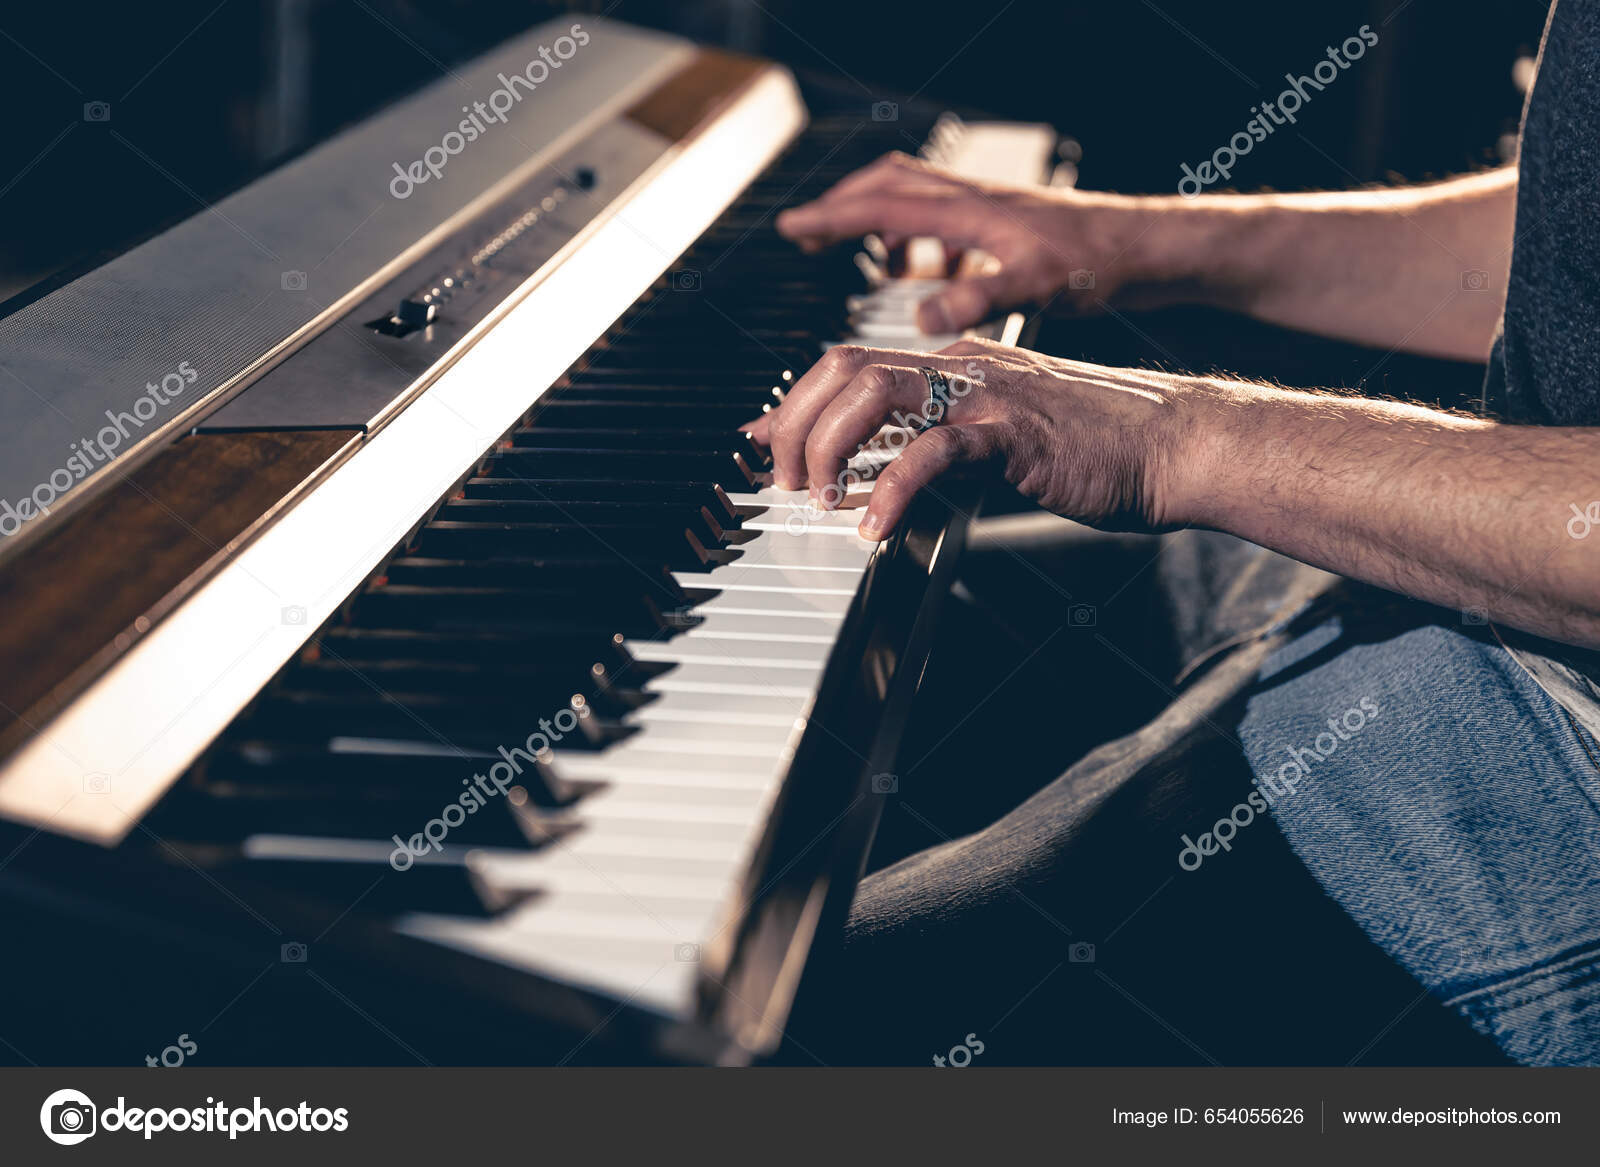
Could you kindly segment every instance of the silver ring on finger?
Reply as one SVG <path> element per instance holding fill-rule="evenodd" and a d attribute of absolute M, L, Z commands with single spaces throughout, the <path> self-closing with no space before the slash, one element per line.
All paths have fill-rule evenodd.
<path fill-rule="evenodd" d="M 945 374 L 935 368 L 925 366 L 918 368 L 928 382 L 929 394 L 928 400 L 924 403 L 915 428 L 919 434 L 925 432 L 942 422 L 947 415 L 950 403 L 950 384 Z"/>

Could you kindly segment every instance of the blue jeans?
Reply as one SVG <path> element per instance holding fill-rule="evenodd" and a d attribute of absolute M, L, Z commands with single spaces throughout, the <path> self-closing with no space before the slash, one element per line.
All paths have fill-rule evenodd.
<path fill-rule="evenodd" d="M 1277 824 L 1312 874 L 1366 934 L 1428 989 L 1521 1063 L 1600 1064 L 1600 747 L 1522 668 L 1490 632 L 1432 623 L 1396 632 L 1374 631 L 1348 615 L 1328 620 L 1277 651 L 1266 661 L 1239 725 L 1239 741 Z"/>

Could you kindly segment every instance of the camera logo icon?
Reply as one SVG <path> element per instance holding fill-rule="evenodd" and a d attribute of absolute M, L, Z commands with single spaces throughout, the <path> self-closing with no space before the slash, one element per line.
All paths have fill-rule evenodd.
<path fill-rule="evenodd" d="M 1068 953 L 1068 962 L 1073 963 L 1094 963 L 1096 959 L 1096 944 L 1084 941 L 1079 941 L 1069 946 Z"/>
<path fill-rule="evenodd" d="M 898 120 L 899 114 L 899 107 L 897 103 L 886 101 L 879 101 L 872 104 L 871 109 L 871 119 L 876 122 L 893 122 Z"/>
<path fill-rule="evenodd" d="M 1461 283 L 1463 290 L 1474 291 L 1488 290 L 1490 283 L 1489 272 L 1474 269 L 1462 272 Z"/>
<path fill-rule="evenodd" d="M 97 1111 L 94 1103 L 83 1093 L 70 1089 L 56 1090 L 46 1098 L 40 1112 L 41 1126 L 45 1134 L 52 1142 L 62 1145 L 76 1145 L 95 1134 L 97 1127 Z"/>
<path fill-rule="evenodd" d="M 109 103 L 104 101 L 91 101 L 85 103 L 83 107 L 83 120 L 87 122 L 102 123 L 111 120 L 111 107 Z"/>
<path fill-rule="evenodd" d="M 1093 270 L 1085 269 L 1077 269 L 1070 272 L 1068 278 L 1069 287 L 1076 290 L 1090 290 L 1096 287 L 1096 274 Z"/>
<path fill-rule="evenodd" d="M 697 292 L 701 290 L 703 282 L 701 272 L 691 269 L 681 269 L 672 273 L 671 282 L 672 290 L 680 292 Z"/>
<path fill-rule="evenodd" d="M 1489 624 L 1489 617 L 1486 609 L 1481 607 L 1470 607 L 1462 610 L 1462 624 L 1473 626 L 1485 626 Z"/>
<path fill-rule="evenodd" d="M 307 959 L 307 946 L 301 942 L 290 942 L 282 945 L 280 951 L 281 963 L 305 963 Z"/>
<path fill-rule="evenodd" d="M 281 620 L 284 625 L 304 625 L 307 621 L 306 609 L 300 605 L 289 605 L 281 608 Z"/>
<path fill-rule="evenodd" d="M 1086 604 L 1073 604 L 1068 609 L 1068 623 L 1074 627 L 1094 627 L 1097 623 L 1097 610 L 1094 605 Z"/>
<path fill-rule="evenodd" d="M 891 773 L 880 773 L 872 776 L 871 781 L 871 789 L 874 794 L 885 795 L 898 793 L 898 779 L 896 775 Z"/>
<path fill-rule="evenodd" d="M 701 947 L 698 943 L 684 942 L 675 945 L 673 950 L 674 960 L 681 963 L 698 963 L 701 959 Z"/>
<path fill-rule="evenodd" d="M 291 270 L 281 273 L 281 286 L 283 291 L 292 292 L 304 292 L 307 287 L 307 277 L 304 271 Z"/>
<path fill-rule="evenodd" d="M 111 776 L 105 773 L 96 771 L 84 775 L 83 782 L 84 793 L 94 795 L 105 795 L 111 792 Z"/>

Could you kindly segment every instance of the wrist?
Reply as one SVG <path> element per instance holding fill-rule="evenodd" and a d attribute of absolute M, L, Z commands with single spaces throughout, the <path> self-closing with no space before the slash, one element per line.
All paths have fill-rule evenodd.
<path fill-rule="evenodd" d="M 1218 378 L 1186 377 L 1173 397 L 1173 406 L 1159 457 L 1158 522 L 1162 527 L 1197 527 L 1226 530 L 1240 478 L 1260 456 L 1238 448 L 1237 438 L 1255 395 L 1264 391 L 1255 386 Z"/>
<path fill-rule="evenodd" d="M 1116 283 L 1134 305 L 1142 307 L 1176 304 L 1199 304 L 1231 311 L 1248 312 L 1265 292 L 1280 245 L 1277 216 L 1270 198 L 1244 195 L 1170 196 L 1112 196 L 1103 205 L 1101 233 L 1118 247 Z"/>

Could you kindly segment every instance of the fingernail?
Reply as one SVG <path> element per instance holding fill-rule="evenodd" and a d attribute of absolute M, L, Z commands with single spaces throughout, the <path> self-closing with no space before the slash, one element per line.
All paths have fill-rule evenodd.
<path fill-rule="evenodd" d="M 933 298 L 920 303 L 918 310 L 918 323 L 923 332 L 929 334 L 945 333 L 951 331 L 951 322 L 947 311 L 942 301 L 937 298 Z"/>
<path fill-rule="evenodd" d="M 858 533 L 861 538 L 868 541 L 881 541 L 883 534 L 877 517 L 868 516 L 859 526 Z"/>

